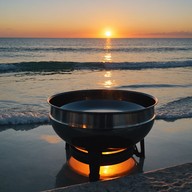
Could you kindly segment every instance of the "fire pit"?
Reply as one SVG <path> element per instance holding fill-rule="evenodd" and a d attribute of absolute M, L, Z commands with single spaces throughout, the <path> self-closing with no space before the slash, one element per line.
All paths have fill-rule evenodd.
<path fill-rule="evenodd" d="M 118 90 L 105 90 L 100 89 L 96 90 L 81 90 L 62 93 L 52 96 L 47 100 L 51 107 L 50 116 L 52 125 L 57 134 L 67 143 L 67 154 L 70 165 L 70 158 L 72 153 L 76 160 L 82 159 L 83 163 L 88 163 L 90 168 L 90 180 L 99 180 L 99 168 L 98 162 L 108 165 L 111 160 L 102 160 L 107 158 L 103 153 L 105 152 L 115 154 L 117 155 L 115 159 L 121 159 L 126 156 L 127 158 L 132 156 L 136 143 L 142 141 L 142 147 L 144 151 L 144 138 L 148 133 L 152 127 L 155 118 L 154 107 L 157 102 L 156 98 L 147 94 L 132 91 Z M 116 148 L 118 152 L 114 152 Z M 144 152 L 141 153 L 144 157 Z M 90 163 L 91 161 L 95 163 Z"/>

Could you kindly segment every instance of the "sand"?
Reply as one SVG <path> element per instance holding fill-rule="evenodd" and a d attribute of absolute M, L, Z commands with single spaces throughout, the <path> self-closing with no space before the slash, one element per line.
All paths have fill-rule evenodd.
<path fill-rule="evenodd" d="M 9 191 L 7 192 L 24 191 L 30 192 L 39 191 L 43 191 L 63 187 L 72 186 L 68 188 L 62 188 L 66 191 L 72 190 L 81 191 L 94 191 L 102 192 L 115 190 L 119 192 L 124 191 L 143 191 L 144 187 L 148 187 L 152 186 L 157 188 L 162 187 L 162 183 L 171 187 L 179 187 L 179 182 L 181 182 L 179 191 L 187 191 L 181 188 L 190 183 L 192 179 L 190 174 L 191 166 L 185 163 L 192 162 L 192 119 L 182 119 L 172 122 L 168 122 L 161 120 L 156 120 L 152 129 L 145 139 L 145 150 L 146 154 L 143 169 L 144 174 L 137 175 L 115 180 L 103 182 L 99 182 L 92 184 L 80 185 L 80 188 L 76 188 L 75 184 L 84 183 L 89 179 L 80 177 L 69 169 L 66 169 L 65 149 L 64 142 L 58 138 L 51 125 L 42 125 L 37 127 L 33 125 L 25 125 L 17 127 L 9 127 L 5 128 L 1 127 L 0 134 L 0 153 L 1 157 L 0 164 L 0 191 Z M 182 165 L 181 168 L 170 169 L 164 173 L 164 171 L 159 172 L 153 174 L 149 175 L 149 171 L 175 166 L 176 165 Z M 143 185 L 141 189 L 136 190 L 140 184 Z M 190 186 L 189 191 L 192 191 L 192 186 Z M 158 188 L 159 192 L 164 189 Z M 118 190 L 120 186 L 124 189 Z M 147 189 L 144 191 L 153 191 Z M 99 190 L 95 190 L 97 186 Z M 137 182 L 133 180 L 139 180 Z M 167 185 L 167 179 L 169 182 Z M 173 191 L 177 191 L 175 188 Z"/>
<path fill-rule="evenodd" d="M 162 169 L 145 173 L 137 174 L 129 176 L 126 176 L 118 179 L 106 181 L 101 181 L 90 183 L 83 184 L 67 187 L 51 190 L 46 191 L 49 192 L 142 192 L 154 192 L 158 191 L 163 192 L 176 192 L 174 191 L 181 192 L 192 192 L 192 163 L 187 163 L 180 165 L 176 166 Z"/>

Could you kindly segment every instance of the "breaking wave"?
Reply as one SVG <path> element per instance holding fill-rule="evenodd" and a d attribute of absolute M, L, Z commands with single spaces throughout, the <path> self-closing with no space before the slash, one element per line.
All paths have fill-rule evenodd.
<path fill-rule="evenodd" d="M 103 47 L 62 47 L 54 47 L 49 46 L 51 47 L 0 47 L 0 52 L 91 52 L 103 52 Z M 165 52 L 170 51 L 168 52 L 183 51 L 191 51 L 192 49 L 191 47 L 179 46 L 170 46 L 168 47 L 164 46 L 160 47 L 129 47 L 113 48 L 107 49 L 108 51 L 113 52 Z"/>
<path fill-rule="evenodd" d="M 111 70 L 131 70 L 152 69 L 157 69 L 159 68 L 163 69 L 170 68 L 174 68 L 191 67 L 192 65 L 192 60 L 188 60 L 184 61 L 178 61 L 158 62 L 125 62 L 117 63 L 111 62 L 113 63 L 93 62 L 64 62 L 52 61 L 28 62 L 14 63 L 4 64 L 0 64 L 0 73 L 19 72 L 60 72 L 64 71 L 83 70 L 106 70 L 104 69 Z"/>

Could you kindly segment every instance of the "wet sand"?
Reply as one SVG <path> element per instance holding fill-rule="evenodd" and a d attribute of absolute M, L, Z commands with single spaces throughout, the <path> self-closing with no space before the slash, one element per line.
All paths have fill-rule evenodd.
<path fill-rule="evenodd" d="M 107 181 L 101 181 L 93 183 L 89 183 L 72 186 L 51 190 L 48 192 L 101 192 L 99 191 L 106 192 L 154 192 L 158 191 L 163 192 L 192 192 L 192 150 L 191 146 L 192 137 L 191 132 L 192 134 L 191 123 L 190 125 L 191 119 L 182 119 L 174 122 L 156 121 L 154 126 L 149 134 L 146 138 L 146 156 L 143 169 L 144 173 L 140 173 L 133 175 L 131 175 L 116 179 Z"/>
<path fill-rule="evenodd" d="M 22 126 L 0 127 L 0 176 L 0 191 L 7 191 L 11 192 L 16 191 L 27 191 L 29 192 L 49 190 L 88 182 L 88 178 L 76 174 L 66 166 L 65 149 L 65 144 L 55 133 L 50 125 L 33 126 L 27 125 Z M 171 167 L 183 164 L 187 165 L 176 168 L 158 172 L 157 174 L 153 173 L 141 174 L 130 177 L 143 180 L 143 185 L 153 186 L 162 187 L 161 185 L 175 185 L 179 185 L 180 181 L 182 185 L 187 186 L 188 180 L 192 180 L 191 175 L 191 164 L 186 164 L 187 163 L 192 162 L 192 119 L 182 119 L 172 122 L 168 122 L 161 120 L 156 120 L 154 126 L 145 139 L 145 149 L 146 157 L 144 161 L 143 171 L 144 173 L 162 168 Z M 123 181 L 127 182 L 126 177 L 121 179 L 113 180 L 105 182 L 117 187 L 126 186 L 123 190 L 127 192 L 127 184 L 118 183 Z M 166 176 L 170 178 L 170 183 L 166 184 L 166 179 L 163 181 Z M 136 185 L 133 181 L 131 187 Z M 136 183 L 139 187 L 140 182 Z M 99 184 L 90 184 L 93 185 L 101 185 Z M 105 190 L 98 190 L 103 192 Z M 181 181 L 186 178 L 187 180 Z M 172 182 L 171 177 L 174 181 Z"/>
<path fill-rule="evenodd" d="M 180 165 L 172 167 L 154 171 L 148 172 L 148 173 L 132 175 L 117 179 L 108 181 L 89 183 L 79 185 L 63 188 L 52 190 L 46 191 L 49 192 L 100 192 L 98 191 L 107 192 L 154 192 L 158 191 L 163 192 L 175 192 L 173 191 L 182 192 L 191 192 L 192 190 L 192 163 L 188 163 L 186 164 Z"/>

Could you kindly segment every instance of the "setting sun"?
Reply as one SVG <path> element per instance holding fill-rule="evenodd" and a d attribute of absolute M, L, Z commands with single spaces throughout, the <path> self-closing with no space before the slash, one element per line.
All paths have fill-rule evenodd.
<path fill-rule="evenodd" d="M 111 31 L 106 31 L 105 33 L 106 37 L 111 37 Z"/>
<path fill-rule="evenodd" d="M 10 0 L 8 1 L 1 1 L 0 12 L 1 21 L 0 22 L 0 37 L 13 37 L 54 38 L 192 38 L 192 28 L 190 24 L 192 19 L 191 9 L 192 5 L 192 1 L 190 0 L 179 1 L 171 0 L 158 1 L 158 3 L 151 3 L 151 0 L 139 1 L 124 0 L 112 1 L 109 9 L 109 1 L 101 1 L 103 0 L 93 1 L 85 0 L 78 4 L 76 0 L 64 1 L 46 1 L 46 7 L 45 5 L 45 1 L 39 0 L 28 1 L 22 4 L 23 0 Z"/>

